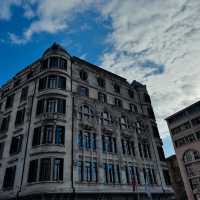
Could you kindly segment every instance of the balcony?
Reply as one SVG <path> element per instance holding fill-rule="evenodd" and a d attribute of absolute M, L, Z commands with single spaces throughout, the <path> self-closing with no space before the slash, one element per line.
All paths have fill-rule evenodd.
<path fill-rule="evenodd" d="M 45 113 L 41 115 L 40 116 L 40 120 L 58 120 L 65 121 L 65 114 L 59 113 Z"/>
<path fill-rule="evenodd" d="M 113 124 L 103 124 L 101 125 L 102 129 L 102 132 L 105 133 L 112 134 L 114 132 L 114 128 Z"/>
<path fill-rule="evenodd" d="M 82 118 L 81 120 L 80 118 L 79 126 L 82 128 L 86 130 L 93 130 L 97 128 L 95 128 L 96 126 L 96 122 L 94 118 Z"/>

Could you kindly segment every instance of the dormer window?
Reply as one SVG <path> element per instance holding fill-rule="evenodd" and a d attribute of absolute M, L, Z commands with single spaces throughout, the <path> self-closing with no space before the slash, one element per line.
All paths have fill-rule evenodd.
<path fill-rule="evenodd" d="M 120 93 L 120 86 L 119 85 L 115 83 L 114 86 L 114 90 L 116 93 Z"/>
<path fill-rule="evenodd" d="M 53 57 L 48 58 L 43 61 L 42 64 L 42 70 L 44 70 L 50 68 L 57 68 L 67 70 L 67 61 L 65 59 L 58 57 L 53 56 Z"/>
<path fill-rule="evenodd" d="M 105 87 L 105 80 L 103 78 L 99 77 L 98 76 L 97 81 L 99 86 L 103 88 Z"/>
<path fill-rule="evenodd" d="M 86 71 L 82 70 L 81 70 L 79 74 L 81 79 L 81 80 L 86 81 L 88 79 L 88 75 Z"/>

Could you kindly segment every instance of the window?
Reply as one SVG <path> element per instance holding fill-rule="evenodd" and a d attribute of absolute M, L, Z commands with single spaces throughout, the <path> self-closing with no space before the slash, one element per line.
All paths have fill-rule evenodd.
<path fill-rule="evenodd" d="M 38 101 L 37 105 L 36 114 L 38 115 L 44 112 L 44 105 L 45 101 L 46 100 L 42 99 Z"/>
<path fill-rule="evenodd" d="M 158 152 L 160 160 L 161 161 L 165 161 L 165 157 L 164 152 L 162 147 L 157 147 Z"/>
<path fill-rule="evenodd" d="M 130 110 L 132 112 L 138 113 L 138 109 L 136 105 L 134 104 L 129 104 Z"/>
<path fill-rule="evenodd" d="M 66 78 L 64 77 L 59 76 L 58 79 L 58 88 L 62 89 L 63 90 L 67 89 L 66 88 Z"/>
<path fill-rule="evenodd" d="M 127 184 L 135 184 L 133 183 L 137 181 L 137 177 L 135 171 L 135 167 L 131 165 L 127 165 L 129 166 L 125 166 L 126 178 Z"/>
<path fill-rule="evenodd" d="M 102 103 L 106 103 L 107 102 L 107 98 L 106 94 L 102 93 L 103 92 L 98 92 L 98 100 Z"/>
<path fill-rule="evenodd" d="M 80 119 L 84 118 L 87 119 L 94 118 L 94 113 L 92 108 L 90 107 L 92 106 L 86 105 L 82 105 L 81 107 L 80 105 L 79 113 L 79 117 Z"/>
<path fill-rule="evenodd" d="M 103 88 L 105 88 L 105 80 L 103 78 L 99 77 L 98 76 L 97 81 L 99 86 Z"/>
<path fill-rule="evenodd" d="M 143 158 L 147 159 L 151 159 L 151 151 L 149 143 L 145 141 L 140 141 L 138 145 L 139 149 L 140 157 Z"/>
<path fill-rule="evenodd" d="M 4 117 L 2 120 L 1 127 L 0 131 L 1 129 L 1 132 L 6 132 L 7 131 L 9 126 L 10 116 L 6 116 L 8 117 Z"/>
<path fill-rule="evenodd" d="M 120 107 L 122 107 L 122 101 L 120 99 L 116 98 L 115 97 L 114 102 L 115 106 Z"/>
<path fill-rule="evenodd" d="M 87 149 L 91 149 L 96 150 L 96 135 L 95 133 L 85 132 L 80 131 L 78 135 L 78 142 L 79 148 L 83 148 L 87 150 Z"/>
<path fill-rule="evenodd" d="M 88 79 L 88 75 L 86 71 L 82 70 L 81 69 L 79 74 L 81 79 L 81 80 L 86 81 Z"/>
<path fill-rule="evenodd" d="M 115 83 L 114 86 L 114 90 L 116 93 L 120 93 L 120 86 L 119 85 Z"/>
<path fill-rule="evenodd" d="M 198 189 L 200 185 L 200 178 L 198 177 L 199 178 L 194 178 L 190 179 L 190 183 L 192 190 Z"/>
<path fill-rule="evenodd" d="M 116 138 L 111 136 L 103 135 L 102 136 L 102 148 L 104 153 L 117 153 L 117 149 Z"/>
<path fill-rule="evenodd" d="M 78 161 L 78 173 L 79 181 L 93 182 L 97 182 L 97 165 L 96 161 Z"/>
<path fill-rule="evenodd" d="M 9 96 L 8 95 L 6 102 L 5 108 L 7 109 L 12 107 L 13 106 L 14 98 L 14 94 Z"/>
<path fill-rule="evenodd" d="M 10 155 L 18 154 L 21 150 L 22 147 L 23 135 L 19 135 L 14 137 L 13 136 L 10 148 Z"/>
<path fill-rule="evenodd" d="M 4 144 L 6 143 L 2 142 L 0 144 L 0 159 L 4 158 L 3 157 L 4 147 Z"/>
<path fill-rule="evenodd" d="M 15 176 L 16 170 L 16 166 L 11 166 L 13 167 L 6 168 L 4 179 L 3 186 L 4 189 L 8 189 L 13 187 L 14 186 Z"/>
<path fill-rule="evenodd" d="M 191 120 L 193 126 L 196 126 L 200 124 L 200 117 L 198 117 Z"/>
<path fill-rule="evenodd" d="M 143 168 L 143 172 L 145 183 L 145 184 L 150 185 L 158 184 L 157 183 L 157 179 L 156 178 L 154 169 L 148 168 Z"/>
<path fill-rule="evenodd" d="M 20 125 L 24 122 L 25 112 L 25 108 L 22 109 L 17 111 L 15 122 L 15 125 Z"/>
<path fill-rule="evenodd" d="M 50 59 L 50 63 L 49 68 L 58 68 L 59 64 L 58 62 L 58 58 L 56 57 L 51 57 Z"/>
<path fill-rule="evenodd" d="M 41 127 L 38 127 L 34 129 L 33 139 L 32 142 L 32 146 L 35 146 L 40 145 L 41 137 Z"/>
<path fill-rule="evenodd" d="M 163 170 L 163 173 L 166 185 L 171 185 L 171 181 L 170 177 L 169 172 L 168 170 Z"/>
<path fill-rule="evenodd" d="M 182 131 L 184 131 L 191 128 L 190 122 L 186 122 L 184 123 L 179 126 L 172 129 L 171 132 L 173 135 L 180 133 Z"/>
<path fill-rule="evenodd" d="M 53 180 L 56 181 L 62 181 L 63 179 L 63 159 L 59 158 L 55 158 L 57 159 L 54 159 L 53 170 Z"/>
<path fill-rule="evenodd" d="M 121 178 L 119 165 L 115 165 L 111 163 L 104 163 L 104 169 L 105 179 L 105 183 L 110 183 L 114 184 L 119 183 L 121 182 Z"/>
<path fill-rule="evenodd" d="M 60 144 L 64 145 L 65 132 L 65 128 L 62 126 L 56 126 L 55 133 L 55 144 Z"/>
<path fill-rule="evenodd" d="M 128 92 L 130 98 L 134 98 L 134 94 L 133 90 L 129 89 Z"/>
<path fill-rule="evenodd" d="M 38 101 L 37 107 L 37 111 L 36 114 L 38 115 L 42 113 L 46 110 L 46 112 L 49 113 L 60 113 L 65 114 L 66 102 L 64 99 L 51 98 L 49 99 L 45 99 L 47 100 L 42 99 Z M 46 102 L 46 108 L 45 110 L 44 104 L 45 106 L 45 100 Z"/>
<path fill-rule="evenodd" d="M 128 119 L 124 116 L 123 116 L 119 118 L 119 122 L 121 130 L 122 129 L 129 128 L 129 126 Z"/>
<path fill-rule="evenodd" d="M 57 76 L 55 75 L 50 75 L 52 76 L 48 76 L 48 87 L 49 89 L 53 89 L 57 88 Z"/>
<path fill-rule="evenodd" d="M 28 87 L 26 87 L 22 89 L 21 93 L 20 102 L 25 101 L 27 100 L 28 94 Z"/>
<path fill-rule="evenodd" d="M 43 70 L 48 68 L 48 63 L 49 59 L 45 59 L 43 62 L 42 67 Z"/>
<path fill-rule="evenodd" d="M 135 156 L 135 149 L 134 142 L 129 140 L 130 139 L 121 139 L 122 149 L 123 154 L 131 155 Z"/>
<path fill-rule="evenodd" d="M 51 144 L 53 141 L 53 126 L 45 126 L 44 131 L 42 144 Z"/>
<path fill-rule="evenodd" d="M 39 180 L 42 181 L 50 181 L 51 175 L 51 159 L 49 158 L 42 158 L 40 162 L 40 173 Z"/>
<path fill-rule="evenodd" d="M 107 112 L 102 112 L 101 115 L 101 124 L 103 125 L 107 125 L 112 123 L 112 119 L 111 115 Z"/>
<path fill-rule="evenodd" d="M 79 92 L 80 96 L 84 96 L 88 97 L 89 95 L 89 89 L 85 87 L 81 86 L 80 85 Z"/>
<path fill-rule="evenodd" d="M 38 90 L 40 91 L 46 88 L 47 78 L 48 77 L 44 77 L 40 79 L 39 82 Z"/>
<path fill-rule="evenodd" d="M 67 70 L 67 61 L 64 59 L 60 58 L 59 61 L 60 59 L 59 68 L 62 69 Z"/>
<path fill-rule="evenodd" d="M 183 160 L 185 163 L 193 161 L 200 159 L 200 153 L 198 151 L 194 150 L 189 150 L 185 152 L 183 158 Z"/>
<path fill-rule="evenodd" d="M 38 127 L 34 129 L 33 139 L 32 142 L 32 146 L 37 146 L 41 144 L 55 144 L 64 145 L 65 131 L 65 127 L 63 126 L 57 126 L 47 125 L 42 128 L 43 127 Z M 41 140 L 41 136 L 42 138 L 42 143 Z"/>
<path fill-rule="evenodd" d="M 34 160 L 30 161 L 29 167 L 28 180 L 27 180 L 29 183 L 34 182 L 38 181 L 37 180 L 37 176 L 38 164 L 38 160 Z"/>

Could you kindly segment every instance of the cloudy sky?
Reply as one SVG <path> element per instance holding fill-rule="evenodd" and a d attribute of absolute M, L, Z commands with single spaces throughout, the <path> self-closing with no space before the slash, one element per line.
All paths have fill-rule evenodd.
<path fill-rule="evenodd" d="M 127 78 L 128 81 L 137 80 L 146 85 L 152 98 L 153 107 L 155 111 L 160 132 L 164 142 L 164 146 L 166 155 L 170 155 L 173 151 L 167 127 L 164 118 L 184 107 L 198 100 L 200 93 L 199 79 L 200 67 L 199 68 L 200 60 L 200 0 L 194 0 L 108 0 L 24 0 L 0 0 L 0 6 L 1 10 L 0 15 L 0 53 L 1 57 L 0 70 L 0 86 L 21 69 L 32 62 L 39 57 L 45 49 L 55 41 L 60 43 L 72 54 L 80 57 L 111 71 Z"/>

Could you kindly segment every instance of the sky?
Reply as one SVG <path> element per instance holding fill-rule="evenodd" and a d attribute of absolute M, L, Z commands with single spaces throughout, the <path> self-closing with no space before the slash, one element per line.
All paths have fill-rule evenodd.
<path fill-rule="evenodd" d="M 200 72 L 200 33 L 200 1 L 196 0 L 122 0 L 42 0 L 0 0 L 0 31 L 0 85 L 4 84 L 7 80 L 11 78 L 20 70 L 40 57 L 46 48 L 47 48 L 54 42 L 60 43 L 70 54 L 86 60 L 124 77 L 130 82 L 136 80 L 146 84 L 151 98 L 161 136 L 163 140 L 165 153 L 168 156 L 174 153 L 165 118 L 177 111 L 199 100 L 200 92 L 199 76 Z"/>

